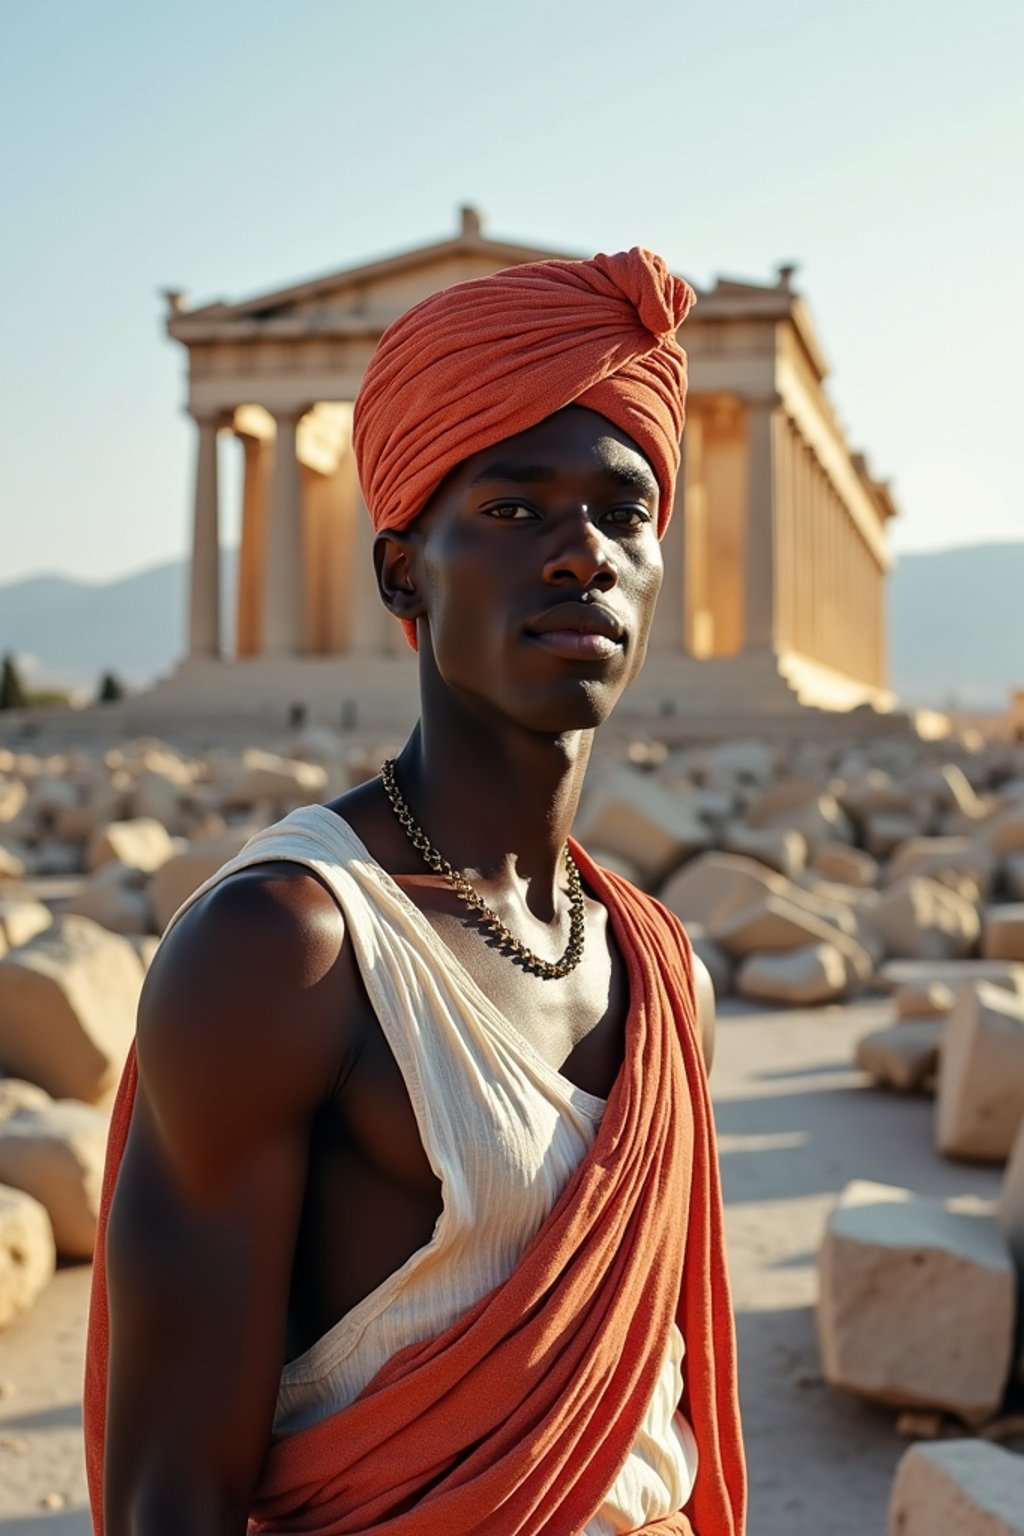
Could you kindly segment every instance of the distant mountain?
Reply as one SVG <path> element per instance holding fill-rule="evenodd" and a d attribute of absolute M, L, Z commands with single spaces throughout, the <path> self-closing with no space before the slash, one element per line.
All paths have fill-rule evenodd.
<path fill-rule="evenodd" d="M 1024 686 L 1024 541 L 1017 543 L 968 546 L 944 552 L 902 555 L 892 572 L 889 595 L 889 649 L 892 686 L 905 704 L 974 709 L 1003 708 L 1010 688 Z M 113 670 L 130 686 L 141 686 L 168 672 L 183 651 L 187 608 L 185 562 L 170 562 L 103 585 L 50 576 L 40 576 L 0 586 L 0 653 L 10 651 L 36 659 L 30 671 L 32 683 L 51 682 L 92 694 L 102 671 Z M 233 634 L 236 555 L 232 549 L 222 559 L 224 635 Z"/>

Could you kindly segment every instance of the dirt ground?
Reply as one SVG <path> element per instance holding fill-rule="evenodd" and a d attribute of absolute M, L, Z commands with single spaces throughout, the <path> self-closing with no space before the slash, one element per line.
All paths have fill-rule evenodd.
<path fill-rule="evenodd" d="M 772 1014 L 728 1004 L 720 1023 L 713 1082 L 727 1210 L 728 1240 L 740 1345 L 741 1382 L 751 1489 L 749 1536 L 884 1536 L 889 1486 L 904 1445 L 896 1436 L 894 1410 L 864 1404 L 826 1389 L 820 1378 L 814 1325 L 815 1255 L 825 1218 L 837 1192 L 855 1176 L 901 1184 L 928 1195 L 974 1194 L 995 1197 L 999 1170 L 955 1165 L 939 1158 L 931 1149 L 931 1104 L 873 1092 L 850 1065 L 856 1037 L 888 1020 L 890 1006 L 881 1002 Z M 89 1529 L 80 1446 L 79 1390 L 88 1271 L 80 1267 L 62 1270 L 32 1313 L 0 1334 L 0 1536 L 85 1536 Z"/>

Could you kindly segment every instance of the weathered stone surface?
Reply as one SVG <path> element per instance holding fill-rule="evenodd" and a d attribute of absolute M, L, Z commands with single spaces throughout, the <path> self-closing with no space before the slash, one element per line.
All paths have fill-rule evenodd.
<path fill-rule="evenodd" d="M 26 861 L 27 872 L 34 876 L 60 876 L 77 874 L 83 871 L 83 853 L 81 847 L 52 838 L 37 844 Z"/>
<path fill-rule="evenodd" d="M 888 867 L 888 883 L 893 884 L 912 876 L 930 876 L 937 879 L 967 875 L 975 881 L 980 892 L 988 895 L 996 868 L 996 858 L 982 841 L 966 837 L 920 837 L 907 840 L 893 854 Z"/>
<path fill-rule="evenodd" d="M 0 884 L 22 879 L 26 872 L 25 861 L 10 848 L 0 843 Z"/>
<path fill-rule="evenodd" d="M 49 1215 L 58 1254 L 69 1259 L 91 1258 L 94 1244 L 108 1128 L 108 1116 L 90 1105 L 66 1100 L 34 1108 L 24 1107 L 0 1123 L 0 1184 L 23 1190 L 41 1203 Z"/>
<path fill-rule="evenodd" d="M 826 842 L 816 848 L 812 861 L 812 869 L 827 881 L 852 887 L 871 888 L 877 884 L 879 877 L 879 866 L 877 860 L 864 851 L 842 843 Z"/>
<path fill-rule="evenodd" d="M 759 896 L 775 892 L 782 894 L 786 888 L 785 881 L 755 860 L 732 854 L 710 852 L 699 855 L 669 877 L 659 892 L 659 899 L 685 923 L 698 922 L 706 926 L 742 909 Z"/>
<path fill-rule="evenodd" d="M 935 1123 L 937 1145 L 945 1154 L 984 1161 L 1003 1161 L 1008 1157 L 1018 1128 L 1024 1116 L 1024 998 L 987 982 L 975 982 L 960 989 L 943 1038 Z"/>
<path fill-rule="evenodd" d="M 229 831 L 224 837 L 192 843 L 185 852 L 177 853 L 157 870 L 150 881 L 149 892 L 156 932 L 161 933 L 182 904 L 191 894 L 243 848 L 251 835 L 248 828 Z"/>
<path fill-rule="evenodd" d="M 818 942 L 783 951 L 754 953 L 745 958 L 736 973 L 735 988 L 738 994 L 751 1000 L 801 1007 L 818 1005 L 838 1000 L 850 991 L 850 973 L 845 957 L 832 943 Z"/>
<path fill-rule="evenodd" d="M 769 894 L 752 900 L 746 907 L 708 924 L 709 936 L 730 954 L 741 958 L 755 953 L 795 949 L 817 944 L 831 945 L 842 955 L 850 983 L 866 984 L 871 978 L 874 968 L 870 955 L 851 935 L 804 905 L 780 895 Z"/>
<path fill-rule="evenodd" d="M 705 775 L 711 777 L 719 776 L 753 784 L 764 784 L 770 781 L 776 769 L 778 758 L 777 751 L 767 743 L 758 739 L 731 739 L 709 747 L 704 750 Z"/>
<path fill-rule="evenodd" d="M 945 1017 L 951 1010 L 955 1001 L 955 990 L 945 982 L 937 981 L 900 986 L 896 988 L 893 998 L 898 1018 L 910 1020 L 935 1016 Z"/>
<path fill-rule="evenodd" d="M 884 991 L 893 991 L 901 987 L 943 983 L 956 992 L 968 981 L 983 980 L 1019 993 L 1024 997 L 1024 965 L 1009 962 L 969 959 L 960 961 L 931 961 L 899 960 L 887 961 L 876 971 L 875 984 Z"/>
<path fill-rule="evenodd" d="M 993 906 L 986 910 L 983 923 L 982 952 L 984 958 L 1024 962 L 1024 903 Z"/>
<path fill-rule="evenodd" d="M 809 785 L 804 781 L 784 781 L 760 797 L 747 807 L 746 818 L 750 826 L 764 828 L 786 828 L 801 833 L 811 851 L 824 843 L 853 841 L 853 829 L 833 794 L 821 792 L 820 786 Z"/>
<path fill-rule="evenodd" d="M 901 1023 L 893 1027 L 875 1031 L 861 1038 L 856 1047 L 855 1059 L 858 1066 L 870 1075 L 877 1084 L 908 1092 L 924 1089 L 934 1080 L 938 1068 L 940 1044 L 945 1025 L 945 1019 L 918 1018 Z"/>
<path fill-rule="evenodd" d="M 56 1257 L 53 1235 L 47 1213 L 40 1203 L 22 1191 L 0 1186 L 0 1328 L 30 1308 L 54 1274 Z"/>
<path fill-rule="evenodd" d="M 976 907 L 956 891 L 938 881 L 923 877 L 910 877 L 886 888 L 871 909 L 870 921 L 880 935 L 886 955 L 891 958 L 931 959 L 958 959 L 968 956 L 978 940 L 981 924 Z"/>
<path fill-rule="evenodd" d="M 30 941 L 38 933 L 50 926 L 52 919 L 49 909 L 42 903 L 28 898 L 0 897 L 0 934 L 8 949 L 12 949 Z"/>
<path fill-rule="evenodd" d="M 22 780 L 1 778 L 0 783 L 0 826 L 11 822 L 20 816 L 28 799 L 28 789 Z"/>
<path fill-rule="evenodd" d="M 95 1101 L 113 1085 L 120 1073 L 132 1037 L 144 970 L 128 939 L 110 933 L 86 917 L 61 917 L 27 944 L 0 959 L 0 1069 L 38 1084 L 53 1096 Z"/>
<path fill-rule="evenodd" d="M 584 846 L 597 845 L 632 860 L 648 882 L 709 845 L 709 830 L 695 813 L 687 798 L 671 794 L 649 777 L 630 769 L 617 769 L 605 774 L 586 798 L 577 817 L 575 835 Z"/>
<path fill-rule="evenodd" d="M 176 851 L 173 841 L 163 824 L 151 818 L 138 818 L 133 820 L 112 823 L 99 830 L 89 842 L 86 859 L 88 869 L 95 872 L 108 862 L 117 861 L 124 865 L 149 872 L 159 869 Z"/>
<path fill-rule="evenodd" d="M 274 805 L 296 806 L 316 801 L 321 798 L 327 786 L 327 775 L 323 765 L 285 758 L 256 748 L 245 751 L 238 767 L 221 785 L 224 805 L 243 808 L 254 808 L 270 802 Z"/>
<path fill-rule="evenodd" d="M 855 775 L 849 776 L 838 791 L 838 798 L 844 810 L 862 825 L 868 818 L 882 814 L 903 816 L 914 820 L 919 829 L 918 809 L 910 795 L 894 781 L 890 773 L 881 768 L 870 768 Z"/>
<path fill-rule="evenodd" d="M 1024 1536 L 1024 1456 L 975 1438 L 911 1445 L 899 1462 L 891 1494 L 888 1521 L 889 1536 Z"/>
<path fill-rule="evenodd" d="M 25 1109 L 36 1110 L 49 1105 L 52 1101 L 49 1095 L 39 1087 L 22 1079 L 7 1077 L 0 1077 L 0 1124 L 17 1112 Z"/>
<path fill-rule="evenodd" d="M 830 1384 L 879 1401 L 901 1406 L 945 1409 L 971 1424 L 982 1424 L 998 1410 L 1007 1378 L 1012 1345 L 1015 1283 L 1012 1265 L 994 1218 L 956 1210 L 897 1188 L 859 1181 L 846 1188 L 830 1218 L 819 1255 L 818 1325 L 823 1373 Z"/>
<path fill-rule="evenodd" d="M 915 813 L 888 811 L 879 811 L 866 816 L 863 826 L 863 838 L 866 851 L 876 859 L 884 859 L 907 841 L 917 837 L 923 829 L 920 816 Z"/>
<path fill-rule="evenodd" d="M 754 859 L 790 879 L 803 871 L 807 862 L 807 842 L 802 833 L 792 829 L 775 827 L 755 828 L 739 823 L 727 828 L 724 839 L 724 846 L 730 852 Z"/>
<path fill-rule="evenodd" d="M 153 932 L 155 924 L 151 900 L 145 887 L 146 875 L 143 870 L 112 861 L 103 865 L 92 880 L 88 881 L 66 904 L 64 912 L 89 917 L 110 931 L 124 935 L 139 935 Z"/>

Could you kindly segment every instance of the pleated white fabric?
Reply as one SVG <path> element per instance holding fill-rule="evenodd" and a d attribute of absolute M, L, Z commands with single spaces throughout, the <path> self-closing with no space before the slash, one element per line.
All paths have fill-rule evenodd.
<path fill-rule="evenodd" d="M 312 869 L 336 896 L 368 995 L 404 1078 L 428 1160 L 442 1185 L 443 1208 L 430 1241 L 282 1372 L 274 1428 L 284 1435 L 327 1417 L 354 1400 L 394 1352 L 442 1332 L 479 1299 L 507 1279 L 596 1136 L 606 1102 L 580 1089 L 549 1065 L 488 998 L 419 911 L 341 818 L 324 806 L 307 806 L 261 832 L 184 902 L 169 927 L 202 895 L 233 872 L 273 860 L 293 861 Z M 643 1427 L 601 1510 L 587 1526 L 584 1536 L 631 1532 L 686 1505 L 696 1476 L 697 1450 L 691 1428 L 680 1413 L 684 1340 L 676 1326 Z"/>

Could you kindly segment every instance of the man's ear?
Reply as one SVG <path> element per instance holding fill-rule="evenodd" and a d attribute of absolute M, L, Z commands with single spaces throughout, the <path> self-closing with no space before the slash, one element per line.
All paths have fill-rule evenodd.
<path fill-rule="evenodd" d="M 388 530 L 377 534 L 373 547 L 373 557 L 379 593 L 382 602 L 391 614 L 401 620 L 414 620 L 426 613 L 417 585 L 416 556 L 417 540 L 409 530 L 400 531 Z"/>

